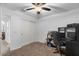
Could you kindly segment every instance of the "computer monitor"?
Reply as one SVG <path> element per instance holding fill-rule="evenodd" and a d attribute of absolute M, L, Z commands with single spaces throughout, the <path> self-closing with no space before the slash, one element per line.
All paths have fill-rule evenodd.
<path fill-rule="evenodd" d="M 61 38 L 65 38 L 65 33 L 66 27 L 59 27 L 58 29 L 59 37 Z"/>
<path fill-rule="evenodd" d="M 66 33 L 65 32 L 66 27 L 59 27 L 58 30 L 58 32 L 62 33 Z"/>
<path fill-rule="evenodd" d="M 76 35 L 76 28 L 74 27 L 70 27 L 72 28 L 67 28 L 66 31 L 66 38 L 70 40 L 75 40 L 76 38 L 75 39 Z"/>

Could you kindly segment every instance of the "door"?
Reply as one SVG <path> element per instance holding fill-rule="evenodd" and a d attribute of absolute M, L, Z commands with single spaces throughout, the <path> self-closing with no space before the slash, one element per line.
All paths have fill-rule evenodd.
<path fill-rule="evenodd" d="M 1 32 L 5 32 L 5 38 L 6 39 L 2 40 L 1 47 L 1 55 L 8 55 L 10 51 L 10 24 L 11 16 L 6 15 L 2 18 L 1 23 Z"/>

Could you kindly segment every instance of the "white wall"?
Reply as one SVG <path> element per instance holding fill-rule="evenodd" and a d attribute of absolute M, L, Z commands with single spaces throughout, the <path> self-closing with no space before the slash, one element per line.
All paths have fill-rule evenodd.
<path fill-rule="evenodd" d="M 70 23 L 79 23 L 79 9 L 75 10 L 65 13 L 54 15 L 49 16 L 38 20 L 40 21 L 36 24 L 38 24 L 38 34 L 37 39 L 42 42 L 45 42 L 46 36 L 49 30 L 50 31 L 57 31 L 58 26 L 59 27 L 63 27 Z"/>
<path fill-rule="evenodd" d="M 34 35 L 35 29 L 35 23 L 33 23 L 28 21 L 24 21 L 19 17 L 16 16 L 12 17 L 11 21 L 12 19 L 11 24 L 11 34 L 12 38 L 11 36 L 12 41 L 11 39 L 12 48 L 16 48 L 20 47 L 24 45 L 35 41 L 35 36 L 34 38 L 35 33 Z"/>
<path fill-rule="evenodd" d="M 13 11 L 3 7 L 1 7 L 2 9 L 1 13 L 2 11 L 2 20 L 6 17 L 4 16 L 9 16 L 12 18 L 8 20 L 10 20 L 10 25 L 9 23 L 10 27 L 10 46 L 11 50 L 13 50 L 21 47 L 26 44 L 28 44 L 32 42 L 33 42 L 37 41 L 35 39 L 35 33 L 36 35 L 35 30 L 36 26 L 35 28 L 36 24 L 35 21 L 37 20 L 35 19 L 34 18 L 27 15 L 25 15 L 18 11 Z"/>

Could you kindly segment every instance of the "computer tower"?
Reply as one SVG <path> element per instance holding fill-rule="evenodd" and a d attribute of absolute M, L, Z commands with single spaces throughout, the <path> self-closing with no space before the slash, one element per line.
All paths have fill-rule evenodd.
<path fill-rule="evenodd" d="M 79 24 L 78 23 L 74 23 L 72 24 L 68 24 L 67 26 L 65 36 L 66 34 L 66 55 L 69 56 L 79 56 Z"/>

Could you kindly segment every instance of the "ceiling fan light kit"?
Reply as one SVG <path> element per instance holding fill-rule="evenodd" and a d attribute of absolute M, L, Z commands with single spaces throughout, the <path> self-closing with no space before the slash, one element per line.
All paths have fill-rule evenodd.
<path fill-rule="evenodd" d="M 34 10 L 37 11 L 41 11 L 43 9 L 40 7 L 35 7 Z"/>

